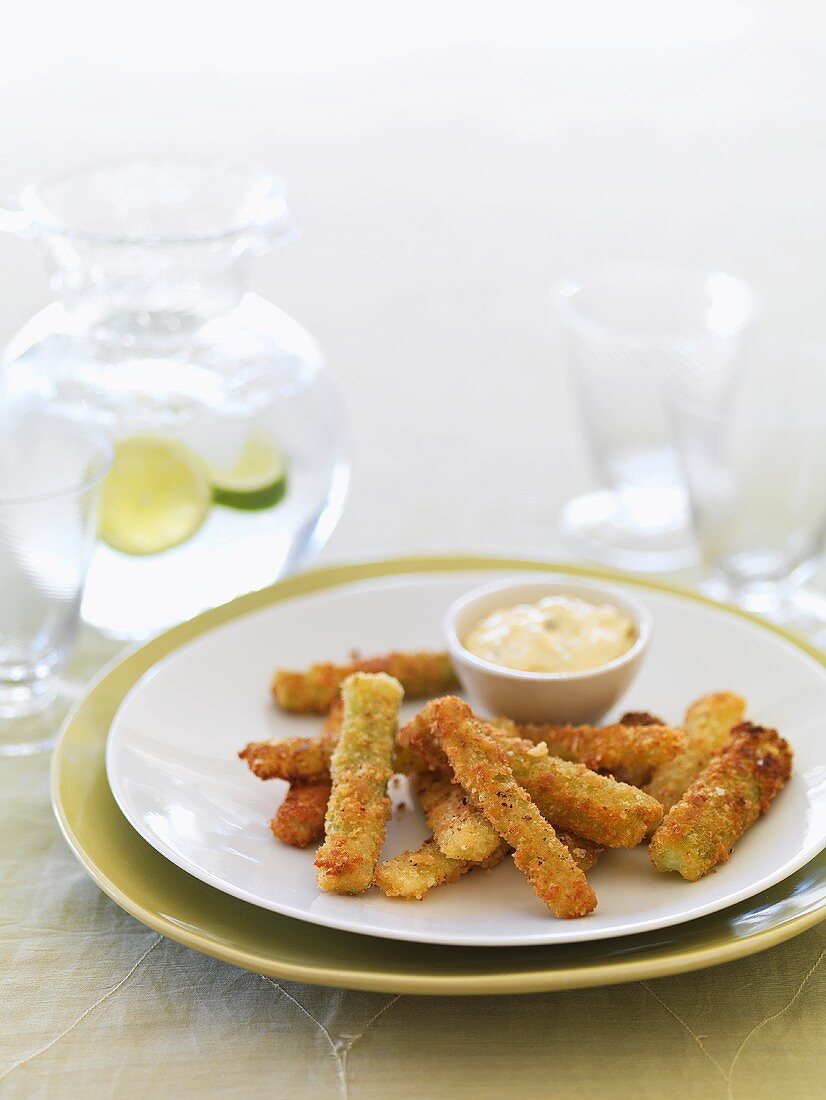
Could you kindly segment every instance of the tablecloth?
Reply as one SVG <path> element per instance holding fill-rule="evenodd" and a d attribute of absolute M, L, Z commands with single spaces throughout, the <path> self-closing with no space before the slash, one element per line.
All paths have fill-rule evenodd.
<path fill-rule="evenodd" d="M 762 1097 L 814 1098 L 826 1095 L 823 1039 L 826 1022 L 826 924 L 760 955 L 704 971 L 612 987 L 539 995 L 470 998 L 391 996 L 280 982 L 215 961 L 160 936 L 124 913 L 91 882 L 65 845 L 49 806 L 48 755 L 0 759 L 0 1097 L 305 1097 L 356 1100 L 456 1097 L 633 1097 L 655 1100 L 674 1092 L 689 1100 L 750 1100 Z M 65 682 L 80 685 L 113 647 L 88 632 Z"/>

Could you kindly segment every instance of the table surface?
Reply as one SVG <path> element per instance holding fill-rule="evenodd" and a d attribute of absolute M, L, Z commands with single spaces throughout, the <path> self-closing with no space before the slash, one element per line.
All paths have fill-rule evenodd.
<path fill-rule="evenodd" d="M 609 29 L 591 36 L 586 20 L 535 42 L 517 18 L 502 42 L 480 16 L 472 33 L 449 18 L 444 47 L 425 47 L 442 11 L 425 5 L 423 23 L 370 52 L 353 26 L 337 25 L 344 47 L 303 68 L 280 39 L 269 37 L 278 65 L 247 37 L 179 74 L 172 63 L 152 69 L 135 46 L 116 72 L 101 59 L 98 39 L 74 38 L 81 62 L 69 72 L 56 54 L 4 70 L 2 90 L 14 94 L 15 109 L 0 120 L 0 191 L 66 164 L 146 148 L 159 154 L 178 148 L 182 131 L 192 155 L 241 154 L 278 168 L 290 183 L 306 238 L 296 248 L 260 261 L 254 283 L 320 336 L 341 386 L 354 435 L 354 483 L 348 509 L 322 560 L 446 550 L 559 556 L 556 517 L 565 498 L 594 485 L 564 374 L 547 328 L 547 285 L 567 270 L 614 255 L 645 254 L 725 267 L 751 279 L 767 300 L 769 324 L 815 335 L 821 322 L 826 84 L 823 28 L 813 5 L 792 4 L 783 16 L 757 4 L 697 4 L 677 33 L 658 27 L 637 39 L 600 7 Z M 702 972 L 624 986 L 555 994 L 474 999 L 397 997 L 278 983 L 206 958 L 148 931 L 101 894 L 70 855 L 49 812 L 47 757 L 0 760 L 0 1077 L 2 1097 L 191 1095 L 348 1097 L 537 1096 L 739 1098 L 822 1095 L 826 925 L 756 957 Z M 6 338 L 50 296 L 43 272 L 26 242 L 0 239 L 0 267 L 7 275 L 0 310 L 0 336 Z M 74 661 L 66 691 L 76 693 L 113 648 L 87 632 Z M 292 27 L 300 59 L 310 58 L 310 26 Z M 42 81 L 48 62 L 65 81 Z"/>

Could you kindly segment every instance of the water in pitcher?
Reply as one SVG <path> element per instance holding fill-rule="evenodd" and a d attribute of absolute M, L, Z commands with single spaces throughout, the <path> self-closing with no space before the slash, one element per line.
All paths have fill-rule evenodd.
<path fill-rule="evenodd" d="M 99 539 L 91 565 L 83 607 L 84 618 L 109 634 L 138 638 L 270 582 L 311 557 L 328 537 L 343 507 L 348 468 L 341 408 L 316 343 L 301 327 L 271 303 L 247 291 L 249 259 L 286 234 L 284 194 L 273 178 L 238 170 L 127 164 L 95 169 L 33 190 L 21 205 L 30 215 L 29 230 L 49 257 L 60 298 L 23 328 L 7 353 L 4 380 L 6 399 L 36 395 L 59 415 L 101 426 L 115 443 L 115 463 L 103 490 Z"/>

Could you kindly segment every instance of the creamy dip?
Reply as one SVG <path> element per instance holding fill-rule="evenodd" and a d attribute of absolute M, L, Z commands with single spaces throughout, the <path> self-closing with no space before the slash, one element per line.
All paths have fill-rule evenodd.
<path fill-rule="evenodd" d="M 464 640 L 464 647 L 475 656 L 505 667 L 528 672 L 553 673 L 588 670 L 605 664 L 626 653 L 634 644 L 637 636 L 635 623 L 628 615 L 608 604 L 593 604 L 576 597 L 558 595 L 546 597 L 533 604 L 521 604 L 501 609 L 485 617 L 472 628 Z"/>

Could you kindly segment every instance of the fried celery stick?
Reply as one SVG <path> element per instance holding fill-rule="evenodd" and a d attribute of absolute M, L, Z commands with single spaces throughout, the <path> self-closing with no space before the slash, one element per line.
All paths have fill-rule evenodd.
<path fill-rule="evenodd" d="M 490 822 L 470 801 L 465 791 L 447 777 L 428 772 L 413 776 L 413 784 L 438 848 L 442 854 L 455 860 L 483 861 L 490 857 L 501 843 L 499 834 Z"/>
<path fill-rule="evenodd" d="M 342 714 L 341 703 L 339 699 L 329 713 L 325 722 L 321 738 L 327 761 L 327 767 L 323 776 L 308 780 L 293 780 L 286 796 L 270 824 L 273 835 L 282 842 L 294 847 L 305 848 L 322 839 L 324 832 L 324 824 L 331 788 L 329 773 L 329 759 L 335 747 L 341 726 Z"/>
<path fill-rule="evenodd" d="M 491 868 L 497 865 L 504 857 L 508 847 L 497 837 L 497 843 L 492 853 L 483 861 L 450 858 L 441 852 L 433 839 L 427 841 L 414 851 L 407 851 L 379 866 L 375 874 L 376 885 L 388 896 L 411 900 L 421 900 L 429 890 L 437 886 L 456 882 L 462 875 L 475 868 Z"/>
<path fill-rule="evenodd" d="M 244 759 L 257 777 L 265 780 L 280 778 L 289 782 L 318 780 L 329 776 L 330 760 L 337 741 L 342 719 L 342 709 L 341 698 L 336 698 L 327 714 L 320 738 L 292 738 L 249 743 L 238 755 L 240 759 Z"/>
<path fill-rule="evenodd" d="M 358 894 L 370 887 L 384 839 L 391 804 L 386 792 L 392 769 L 392 754 L 400 704 L 404 695 L 402 684 L 387 674 L 354 673 L 341 686 L 343 712 L 341 728 L 331 762 L 332 789 L 325 820 L 325 840 L 315 858 L 318 886 L 327 893 Z"/>
<path fill-rule="evenodd" d="M 431 724 L 433 701 L 427 705 L 398 732 L 397 739 L 397 746 L 422 761 L 426 769 L 450 777 L 451 769 L 443 749 L 433 735 Z"/>
<path fill-rule="evenodd" d="M 299 781 L 291 783 L 289 790 L 270 824 L 271 831 L 278 840 L 293 847 L 305 848 L 321 840 L 324 834 L 324 822 L 331 790 L 331 782 L 328 778 L 305 782 Z"/>
<path fill-rule="evenodd" d="M 605 847 L 635 847 L 662 820 L 663 808 L 655 799 L 634 787 L 588 769 L 585 765 L 563 760 L 548 754 L 546 746 L 521 739 L 510 738 L 499 732 L 495 738 L 506 753 L 515 778 L 529 793 L 541 812 L 553 825 Z"/>
<path fill-rule="evenodd" d="M 287 780 L 288 782 L 317 780 L 329 774 L 330 750 L 322 738 L 303 737 L 250 743 L 239 753 L 239 758 L 246 760 L 251 771 L 260 779 L 267 780 L 275 778 Z"/>
<path fill-rule="evenodd" d="M 570 833 L 556 829 L 556 835 L 569 851 L 578 867 L 583 871 L 588 871 L 595 865 L 604 849 L 604 847 Z"/>
<path fill-rule="evenodd" d="M 274 674 L 271 691 L 278 705 L 284 710 L 302 713 L 325 713 L 335 701 L 344 680 L 354 672 L 386 673 L 400 682 L 407 696 L 411 698 L 439 695 L 456 687 L 456 680 L 448 654 L 441 652 L 420 651 L 411 653 L 395 652 L 372 658 L 356 660 L 348 664 L 321 663 L 312 665 L 307 671 L 277 670 Z"/>
<path fill-rule="evenodd" d="M 658 871 L 676 871 L 687 881 L 696 881 L 729 858 L 736 841 L 764 813 L 787 781 L 791 772 L 792 752 L 787 742 L 774 730 L 744 722 L 734 728 L 726 745 L 714 756 L 677 803 L 672 807 L 653 836 L 649 849 L 651 860 Z"/>
<path fill-rule="evenodd" d="M 551 756 L 543 743 L 535 744 L 527 739 L 517 738 L 497 725 L 486 724 L 486 731 L 506 752 L 515 780 L 524 787 L 542 814 L 553 826 L 605 847 L 634 847 L 660 822 L 663 810 L 657 801 L 636 788 L 599 774 L 582 765 Z M 432 770 L 445 772 L 448 762 L 442 747 L 433 736 L 432 725 L 439 699 L 428 704 L 399 734 L 400 741 L 411 746 Z"/>
<path fill-rule="evenodd" d="M 666 811 L 674 805 L 700 773 L 711 757 L 725 745 L 733 727 L 743 721 L 745 710 L 745 700 L 733 693 L 721 692 L 703 696 L 688 708 L 684 723 L 684 746 L 682 752 L 672 760 L 658 768 L 645 789 L 653 797 L 663 804 Z"/>
<path fill-rule="evenodd" d="M 431 704 L 432 729 L 447 756 L 456 778 L 506 842 L 513 848 L 515 865 L 525 874 L 539 898 L 545 902 L 556 916 L 566 918 L 584 917 L 596 907 L 596 897 L 570 853 L 557 837 L 552 826 L 544 819 L 526 791 L 516 782 L 505 753 L 487 733 L 466 703 L 455 697 L 446 697 Z"/>
<path fill-rule="evenodd" d="M 683 746 L 683 733 L 664 725 L 641 724 L 636 726 L 621 722 L 616 724 L 602 727 L 587 726 L 521 725 L 516 727 L 517 735 L 536 743 L 544 742 L 552 756 L 581 763 L 593 770 L 613 771 L 620 768 L 638 768 L 651 770 L 673 759 Z"/>

